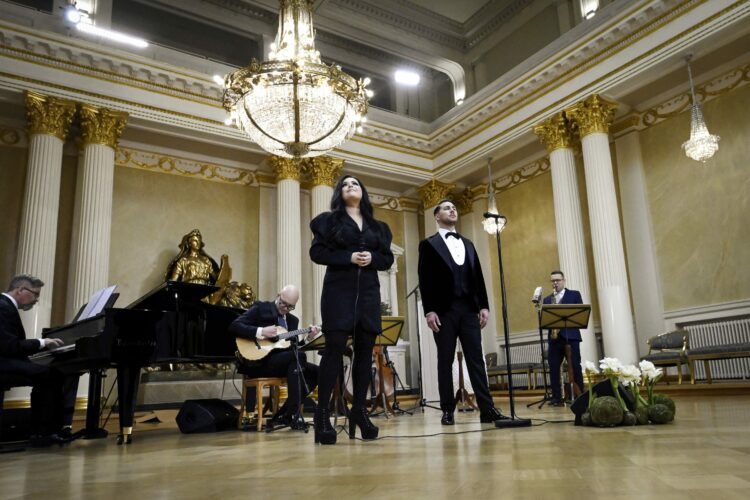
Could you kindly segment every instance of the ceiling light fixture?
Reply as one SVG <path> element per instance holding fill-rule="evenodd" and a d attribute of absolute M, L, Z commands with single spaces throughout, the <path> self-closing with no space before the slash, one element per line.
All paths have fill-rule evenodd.
<path fill-rule="evenodd" d="M 414 72 L 405 70 L 397 70 L 394 74 L 394 79 L 397 83 L 408 86 L 417 86 L 420 81 L 420 75 Z"/>
<path fill-rule="evenodd" d="M 280 8 L 278 32 L 267 61 L 252 60 L 249 65 L 228 75 L 225 80 L 224 107 L 230 114 L 230 122 L 234 123 L 265 151 L 275 155 L 292 158 L 311 157 L 325 154 L 352 136 L 368 111 L 368 99 L 374 95 L 366 87 L 370 79 L 357 80 L 342 71 L 339 65 L 327 65 L 321 62 L 320 53 L 315 49 L 312 16 L 313 0 L 280 0 Z"/>
<path fill-rule="evenodd" d="M 704 163 L 714 155 L 719 149 L 718 143 L 720 136 L 710 134 L 707 128 L 698 99 L 697 98 L 695 92 L 690 63 L 692 55 L 687 55 L 686 62 L 688 71 L 690 91 L 692 100 L 691 113 L 691 126 L 690 139 L 683 143 L 682 147 L 686 155 L 690 158 Z"/>

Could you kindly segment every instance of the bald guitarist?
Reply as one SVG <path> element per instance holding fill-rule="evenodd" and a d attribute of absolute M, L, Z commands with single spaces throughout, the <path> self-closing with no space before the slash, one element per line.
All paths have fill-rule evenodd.
<path fill-rule="evenodd" d="M 280 332 L 298 330 L 299 319 L 291 313 L 295 308 L 299 298 L 299 289 L 293 285 L 287 285 L 277 295 L 274 301 L 257 301 L 230 325 L 229 332 L 239 339 L 251 341 L 258 346 L 270 344 L 279 337 Z M 297 373 L 298 367 L 293 351 L 289 349 L 271 349 L 262 356 L 254 356 L 252 361 L 247 359 L 240 361 L 238 371 L 250 377 L 286 377 L 288 382 L 288 399 L 271 422 L 286 425 L 296 430 L 304 429 L 304 423 L 299 412 L 304 385 Z M 317 385 L 318 366 L 308 363 L 304 353 L 299 352 L 299 365 L 302 369 L 302 374 L 307 385 L 306 397 Z M 310 326 L 307 339 L 315 337 L 320 331 L 317 326 Z M 287 341 L 305 343 L 302 339 L 292 335 Z"/>

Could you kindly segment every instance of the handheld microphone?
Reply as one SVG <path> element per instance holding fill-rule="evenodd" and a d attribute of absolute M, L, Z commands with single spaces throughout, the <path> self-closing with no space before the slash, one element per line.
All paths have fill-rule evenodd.
<path fill-rule="evenodd" d="M 541 287 L 536 287 L 536 288 L 533 295 L 532 300 L 533 303 L 538 304 L 541 298 L 543 292 L 543 288 Z"/>

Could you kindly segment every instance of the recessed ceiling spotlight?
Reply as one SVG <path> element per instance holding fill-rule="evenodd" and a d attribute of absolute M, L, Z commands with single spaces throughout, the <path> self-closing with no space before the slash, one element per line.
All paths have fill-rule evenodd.
<path fill-rule="evenodd" d="M 394 75 L 395 81 L 400 84 L 410 86 L 416 86 L 420 83 L 420 78 L 419 74 L 410 71 L 402 70 L 397 70 Z"/>

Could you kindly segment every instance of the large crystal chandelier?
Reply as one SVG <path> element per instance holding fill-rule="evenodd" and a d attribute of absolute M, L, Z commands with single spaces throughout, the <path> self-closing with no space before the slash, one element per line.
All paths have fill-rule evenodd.
<path fill-rule="evenodd" d="M 253 58 L 248 67 L 237 70 L 225 78 L 224 106 L 230 113 L 230 123 L 233 122 L 264 150 L 275 155 L 291 158 L 310 157 L 324 154 L 351 137 L 359 125 L 364 121 L 368 107 L 367 100 L 373 93 L 365 88 L 370 79 L 357 80 L 342 71 L 340 66 L 322 64 L 319 52 L 315 49 L 312 16 L 313 0 L 280 0 L 280 8 L 278 32 L 267 61 L 259 62 Z"/>
<path fill-rule="evenodd" d="M 710 134 L 705 123 L 700 105 L 696 97 L 690 64 L 691 57 L 689 55 L 686 59 L 689 78 L 690 91 L 692 99 L 691 114 L 691 128 L 690 139 L 683 143 L 682 147 L 688 157 L 696 161 L 705 162 L 713 156 L 718 150 L 718 146 L 719 136 Z"/>
<path fill-rule="evenodd" d="M 491 164 L 492 158 L 488 158 L 487 163 L 489 181 L 488 186 L 488 207 L 482 222 L 484 230 L 490 234 L 495 234 L 503 231 L 507 222 L 507 218 L 499 214 L 495 199 L 494 185 L 491 170 Z"/>

